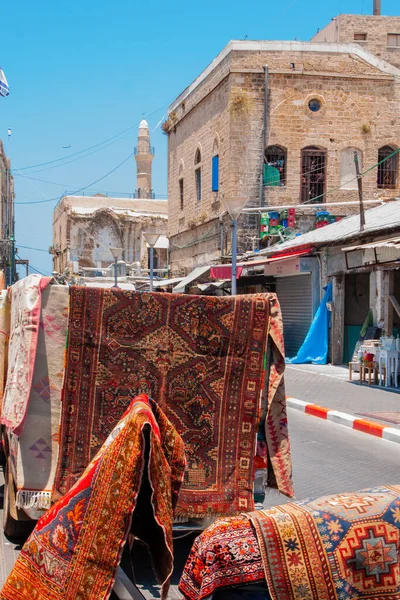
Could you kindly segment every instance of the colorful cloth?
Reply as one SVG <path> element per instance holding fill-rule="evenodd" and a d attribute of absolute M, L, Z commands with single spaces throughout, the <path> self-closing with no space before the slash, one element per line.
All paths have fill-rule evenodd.
<path fill-rule="evenodd" d="M 269 487 L 277 489 L 282 493 L 290 497 L 294 495 L 292 479 L 292 467 L 286 407 L 286 397 L 284 379 L 285 359 L 282 316 L 280 307 L 276 294 L 270 294 L 270 319 L 269 336 L 271 343 L 271 351 L 269 363 L 269 377 L 266 388 L 268 408 L 266 423 L 266 437 L 269 457 L 268 482 Z"/>
<path fill-rule="evenodd" d="M 124 544 L 130 531 L 149 545 L 155 572 L 162 585 L 162 597 L 166 598 L 173 565 L 172 534 L 173 512 L 185 466 L 183 441 L 155 403 L 142 395 L 135 399 L 102 448 L 73 488 L 42 517 L 24 546 L 0 594 L 1 600 L 106 600 L 110 595 Z"/>
<path fill-rule="evenodd" d="M 10 310 L 10 302 L 7 290 L 1 290 L 0 293 L 0 407 L 3 398 L 4 388 L 6 377 L 8 357 L 8 349 L 10 329 L 10 321 L 11 317 Z"/>
<path fill-rule="evenodd" d="M 218 519 L 195 540 L 187 561 L 179 583 L 179 588 L 186 598 L 193 600 L 198 600 L 208 597 L 220 588 L 241 584 L 246 584 L 264 580 L 263 564 L 257 539 L 250 521 L 244 514 L 224 519 Z"/>
<path fill-rule="evenodd" d="M 320 497 L 217 521 L 196 539 L 185 566 L 179 585 L 181 591 L 189 600 L 200 600 L 227 586 L 247 584 L 262 579 L 267 581 L 269 593 L 272 600 L 347 600 L 353 598 L 381 600 L 400 600 L 400 486 L 390 486 L 325 497 Z"/>
<path fill-rule="evenodd" d="M 11 299 L 11 333 L 9 343 L 7 380 L 4 395 L 1 422 L 12 430 L 16 435 L 20 435 L 23 428 L 31 387 L 36 354 L 41 306 L 41 292 L 50 282 L 51 278 L 37 275 L 30 275 L 14 284 L 10 289 Z"/>
<path fill-rule="evenodd" d="M 188 464 L 177 513 L 181 518 L 233 514 L 253 508 L 253 462 L 263 380 L 263 368 L 269 323 L 270 295 L 223 297 L 138 293 L 73 286 L 71 290 L 67 358 L 63 399 L 60 458 L 55 485 L 56 490 L 64 494 L 76 480 L 124 410 L 132 393 L 148 393 L 158 402 L 184 439 Z M 273 441 L 275 453 L 279 439 Z"/>
<path fill-rule="evenodd" d="M 345 600 L 353 598 L 400 600 L 400 486 L 370 488 L 356 493 L 322 497 L 276 507 L 265 511 L 253 512 L 249 516 L 255 528 L 263 559 L 265 575 L 272 600 Z"/>
<path fill-rule="evenodd" d="M 16 503 L 19 508 L 48 509 L 51 505 L 52 491 L 58 457 L 58 433 L 61 415 L 61 393 L 63 378 L 68 315 L 69 287 L 51 284 L 43 290 L 36 357 L 30 394 L 25 423 L 22 433 L 16 443 L 10 442 L 10 448 L 16 448 L 16 457 L 13 456 L 17 489 Z"/>

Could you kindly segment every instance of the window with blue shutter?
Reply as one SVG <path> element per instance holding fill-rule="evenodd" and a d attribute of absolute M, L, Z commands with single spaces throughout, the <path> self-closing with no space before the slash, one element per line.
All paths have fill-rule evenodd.
<path fill-rule="evenodd" d="M 216 193 L 219 189 L 219 155 L 216 155 L 212 157 L 212 191 Z"/>

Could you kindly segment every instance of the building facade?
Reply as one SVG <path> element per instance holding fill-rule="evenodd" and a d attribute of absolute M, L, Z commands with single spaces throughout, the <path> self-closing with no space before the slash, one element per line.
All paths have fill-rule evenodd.
<path fill-rule="evenodd" d="M 2 142 L 0 141 L 0 182 L 1 204 L 0 218 L 1 234 L 0 257 L 0 269 L 4 271 L 8 286 L 15 281 L 15 248 L 14 235 L 15 229 L 14 206 L 14 181 L 11 174 L 10 161 L 6 156 Z"/>
<path fill-rule="evenodd" d="M 155 268 L 168 269 L 168 242 L 167 238 L 168 204 L 167 199 L 156 199 L 152 187 L 152 163 L 154 151 L 150 144 L 149 128 L 146 121 L 142 120 L 139 127 L 138 144 L 135 150 L 135 158 L 137 166 L 137 190 L 129 197 L 110 197 L 100 194 L 92 196 L 81 196 L 67 195 L 61 199 L 54 211 L 53 218 L 53 244 L 50 251 L 53 256 L 53 270 L 61 274 L 73 274 L 99 272 L 113 264 L 113 258 L 110 248 L 114 247 L 123 249 L 122 260 L 140 270 L 148 268 L 148 248 L 144 236 L 145 232 L 154 232 L 162 234 L 155 246 Z"/>
<path fill-rule="evenodd" d="M 226 214 L 224 198 L 247 197 L 247 207 L 269 207 L 338 204 L 329 210 L 336 215 L 345 215 L 357 210 L 358 195 L 355 156 L 361 173 L 364 198 L 370 200 L 399 195 L 399 167 L 400 123 L 397 118 L 400 107 L 400 49 L 396 50 L 400 32 L 400 17 L 341 15 L 310 42 L 270 41 L 232 41 L 171 105 L 167 124 L 169 161 L 168 176 L 170 260 L 173 275 L 185 274 L 198 266 L 220 262 L 230 253 L 230 218 Z M 248 251 L 257 246 L 259 237 L 259 218 L 255 215 L 241 215 L 239 222 L 239 251 Z M 310 219 L 302 216 L 296 214 L 297 227 L 302 233 L 310 228 Z M 361 33 L 366 35 L 366 39 L 358 39 Z"/>

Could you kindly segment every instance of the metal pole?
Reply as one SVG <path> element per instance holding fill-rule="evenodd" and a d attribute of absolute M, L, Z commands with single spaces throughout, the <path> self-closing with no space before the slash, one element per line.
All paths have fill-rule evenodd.
<path fill-rule="evenodd" d="M 232 272 L 231 291 L 231 295 L 237 295 L 237 219 L 233 219 L 232 224 Z"/>
<path fill-rule="evenodd" d="M 267 145 L 268 137 L 268 112 L 269 90 L 269 77 L 268 66 L 264 66 L 264 106 L 263 121 L 262 144 L 262 164 L 260 178 L 259 202 L 261 207 L 265 205 L 264 184 L 264 172 L 265 154 L 265 150 Z"/>
<path fill-rule="evenodd" d="M 118 287 L 117 278 L 117 259 L 115 256 L 114 263 L 114 276 L 115 282 L 114 287 Z"/>
<path fill-rule="evenodd" d="M 150 291 L 153 291 L 153 266 L 154 252 L 154 248 L 152 247 L 150 247 Z"/>
<path fill-rule="evenodd" d="M 360 231 L 363 231 L 365 224 L 365 219 L 363 203 L 362 179 L 359 168 L 358 155 L 357 151 L 354 151 L 354 159 L 357 178 L 358 190 L 359 197 L 360 213 Z"/>

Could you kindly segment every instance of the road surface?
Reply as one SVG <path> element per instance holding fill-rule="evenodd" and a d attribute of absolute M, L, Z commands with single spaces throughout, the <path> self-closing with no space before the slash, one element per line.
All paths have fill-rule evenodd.
<path fill-rule="evenodd" d="M 293 469 L 296 497 L 300 499 L 311 496 L 354 491 L 375 485 L 400 483 L 400 444 L 382 440 L 348 428 L 289 409 L 288 414 L 292 448 Z M 151 572 L 150 561 L 144 548 L 138 546 L 134 558 L 137 583 L 147 599 L 160 597 Z M 177 541 L 175 549 L 176 557 L 172 588 L 170 598 L 174 600 L 181 597 L 176 588 L 186 557 L 194 537 L 188 537 Z M 20 548 L 10 543 L 1 535 L 0 556 L 0 577 L 4 578 L 11 567 Z M 271 491 L 266 497 L 265 507 L 283 503 L 288 500 L 283 496 Z"/>

